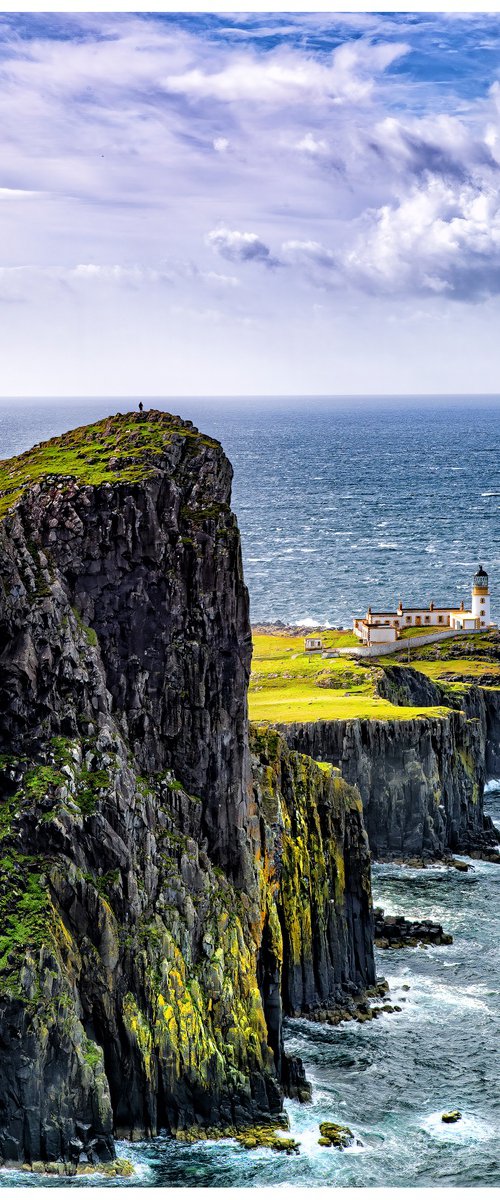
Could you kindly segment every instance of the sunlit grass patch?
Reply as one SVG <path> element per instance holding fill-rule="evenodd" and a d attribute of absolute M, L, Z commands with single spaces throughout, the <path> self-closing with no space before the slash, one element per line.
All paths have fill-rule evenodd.
<path fill-rule="evenodd" d="M 80 427 L 36 446 L 20 455 L 0 462 L 0 519 L 20 499 L 25 488 L 50 477 L 70 478 L 82 483 L 96 485 L 119 482 L 137 482 L 154 474 L 155 460 L 172 441 L 174 436 L 186 438 L 189 445 L 218 445 L 215 441 L 200 434 L 169 414 L 156 412 L 117 414 L 93 424 Z"/>
<path fill-rule="evenodd" d="M 421 716 L 442 716 L 448 711 L 445 707 L 426 708 L 397 706 L 377 695 L 376 687 L 376 667 L 348 658 L 323 658 L 321 654 L 304 653 L 304 638 L 296 636 L 253 634 L 254 648 L 249 698 L 250 718 L 255 721 L 264 720 L 278 723 L 355 718 L 378 719 L 409 719 Z"/>

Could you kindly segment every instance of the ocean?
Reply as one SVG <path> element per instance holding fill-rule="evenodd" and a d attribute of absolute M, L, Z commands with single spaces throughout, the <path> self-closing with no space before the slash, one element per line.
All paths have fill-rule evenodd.
<path fill-rule="evenodd" d="M 344 625 L 359 613 L 397 603 L 452 602 L 469 597 L 472 575 L 480 561 L 490 574 L 493 619 L 500 620 L 500 404 L 485 399 L 433 402 L 430 398 L 401 401 L 295 400 L 236 403 L 180 399 L 154 404 L 191 419 L 221 441 L 235 469 L 233 501 L 241 529 L 246 580 L 250 591 L 252 620 Z M 289 1157 L 263 1150 L 245 1151 L 230 1141 L 181 1147 L 165 1138 L 118 1148 L 136 1164 L 136 1176 L 123 1186 L 468 1186 L 498 1186 L 500 1106 L 495 1041 L 500 1013 L 500 866 L 474 861 L 468 874 L 437 867 L 420 870 L 386 864 L 373 866 L 374 899 L 389 911 L 439 921 L 455 940 L 451 946 L 378 952 L 378 972 L 388 978 L 393 999 L 403 1010 L 367 1024 L 333 1028 L 289 1020 L 286 1033 L 288 1048 L 301 1055 L 314 1088 L 311 1106 L 287 1101 L 292 1134 L 300 1141 L 300 1155 Z M 68 428 L 136 405 L 137 401 L 16 401 L 0 403 L 0 459 Z M 350 1125 L 361 1144 L 342 1153 L 318 1147 L 318 1123 L 330 1119 Z M 0 1185 L 39 1186 L 38 1177 L 0 1171 Z M 490 785 L 486 808 L 500 824 L 500 785 Z M 456 1126 L 442 1125 L 441 1112 L 459 1107 L 464 1117 Z M 106 1181 L 98 1177 L 71 1186 L 102 1186 Z M 43 1180 L 49 1188 L 61 1182 Z"/>
<path fill-rule="evenodd" d="M 403 401 L 354 399 L 331 402 L 302 399 L 239 402 L 179 398 L 147 402 L 193 420 L 205 432 L 219 438 L 234 467 L 233 501 L 241 529 L 246 581 L 250 591 L 252 620 L 350 626 L 353 615 L 364 614 L 369 604 L 374 608 L 421 603 L 451 604 L 469 598 L 472 575 L 481 561 L 492 577 L 492 617 L 500 620 L 500 604 L 494 590 L 495 576 L 500 590 L 500 403 L 486 399 L 434 402 L 428 397 Z M 0 459 L 20 452 L 36 442 L 93 419 L 137 407 L 137 400 L 0 401 Z"/>

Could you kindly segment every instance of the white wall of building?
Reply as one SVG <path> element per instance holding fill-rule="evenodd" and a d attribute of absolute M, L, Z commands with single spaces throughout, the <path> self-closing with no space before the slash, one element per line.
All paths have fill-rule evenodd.
<path fill-rule="evenodd" d="M 402 639 L 393 644 L 385 644 L 345 648 L 340 648 L 335 651 L 329 652 L 333 655 L 345 657 L 364 658 L 377 657 L 386 655 L 399 654 L 413 650 L 420 646 L 428 645 L 463 635 L 461 630 L 447 629 L 442 631 L 435 630 L 426 634 L 423 630 L 422 636 L 409 639 Z M 325 657 L 329 656 L 328 652 Z"/>

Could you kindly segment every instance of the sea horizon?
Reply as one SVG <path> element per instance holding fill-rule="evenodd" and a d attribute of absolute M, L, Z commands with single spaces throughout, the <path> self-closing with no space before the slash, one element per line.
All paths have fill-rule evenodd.
<path fill-rule="evenodd" d="M 290 406 L 252 405 L 232 406 L 210 398 L 172 398 L 156 400 L 155 405 L 191 421 L 220 441 L 233 467 L 233 502 L 241 530 L 245 577 L 250 594 L 252 623 L 280 621 L 303 626 L 350 626 L 354 616 L 363 615 L 368 608 L 396 608 L 398 602 L 452 604 L 469 599 L 472 576 L 480 561 L 489 570 L 492 584 L 492 619 L 498 620 L 500 583 L 500 404 L 456 405 L 451 419 L 447 405 L 382 405 Z M 109 416 L 110 398 L 92 398 L 19 402 L 13 406 L 0 401 L 0 458 L 9 457 L 74 426 Z M 139 397 L 122 397 L 115 406 L 138 406 Z"/>

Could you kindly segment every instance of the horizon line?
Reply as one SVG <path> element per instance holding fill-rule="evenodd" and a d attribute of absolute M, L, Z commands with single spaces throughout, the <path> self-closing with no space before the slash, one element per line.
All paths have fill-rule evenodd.
<path fill-rule="evenodd" d="M 128 400 L 258 400 L 331 400 L 352 399 L 374 400 L 381 399 L 402 400 L 415 398 L 432 400 L 451 399 L 455 400 L 468 399 L 500 400 L 500 392 L 420 392 L 332 393 L 233 393 L 150 393 L 90 394 L 86 393 L 58 394 L 20 394 L 0 395 L 0 403 L 5 402 L 23 400 L 33 401 L 40 400 L 58 401 L 71 400 L 107 400 L 111 401 Z"/>

